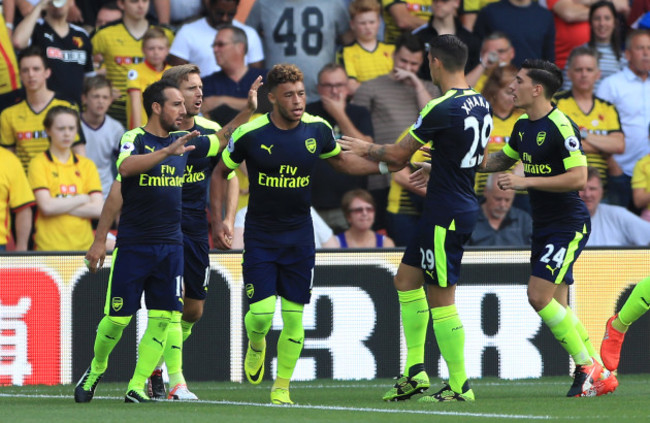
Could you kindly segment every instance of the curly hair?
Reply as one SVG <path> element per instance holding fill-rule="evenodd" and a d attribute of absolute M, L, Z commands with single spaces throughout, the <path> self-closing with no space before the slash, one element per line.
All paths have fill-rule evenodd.
<path fill-rule="evenodd" d="M 284 63 L 286 64 L 276 64 L 268 73 L 266 79 L 266 84 L 269 91 L 271 91 L 280 84 L 302 82 L 303 80 L 303 73 L 296 65 Z"/>

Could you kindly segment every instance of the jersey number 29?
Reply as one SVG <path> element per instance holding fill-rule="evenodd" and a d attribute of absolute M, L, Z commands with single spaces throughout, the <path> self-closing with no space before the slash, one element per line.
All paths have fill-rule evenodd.
<path fill-rule="evenodd" d="M 463 158 L 461 162 L 461 168 L 472 168 L 481 163 L 484 156 L 484 151 L 487 145 L 493 126 L 493 120 L 491 114 L 484 114 L 482 125 L 475 116 L 469 116 L 464 119 L 464 129 L 473 131 L 473 138 L 472 143 L 468 151 Z M 478 148 L 480 140 L 480 149 Z"/>

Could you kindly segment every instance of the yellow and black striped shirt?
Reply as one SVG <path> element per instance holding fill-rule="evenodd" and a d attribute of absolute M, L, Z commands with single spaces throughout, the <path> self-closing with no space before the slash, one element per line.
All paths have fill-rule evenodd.
<path fill-rule="evenodd" d="M 144 58 L 142 50 L 142 38 L 136 39 L 125 26 L 123 21 L 119 20 L 102 27 L 95 33 L 91 40 L 93 45 L 93 56 L 100 54 L 103 58 L 103 64 L 106 69 L 106 76 L 119 91 L 121 95 L 119 99 L 113 102 L 108 113 L 126 127 L 126 87 L 128 70 L 134 65 L 143 62 Z M 174 36 L 170 30 L 163 28 L 171 45 Z"/>
<path fill-rule="evenodd" d="M 615 106 L 607 101 L 594 96 L 592 109 L 588 113 L 584 113 L 577 104 L 571 90 L 567 90 L 557 94 L 554 99 L 557 104 L 557 108 L 567 115 L 577 124 L 580 129 L 587 129 L 588 132 L 599 135 L 607 135 L 614 132 L 622 132 L 618 111 Z M 598 169 L 600 175 L 603 182 L 607 181 L 608 173 L 608 168 L 607 157 L 599 153 L 587 153 L 587 164 Z"/>

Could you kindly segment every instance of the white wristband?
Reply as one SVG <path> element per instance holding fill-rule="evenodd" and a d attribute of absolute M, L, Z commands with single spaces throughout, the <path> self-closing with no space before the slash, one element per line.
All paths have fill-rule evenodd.
<path fill-rule="evenodd" d="M 380 173 L 386 175 L 384 174 L 389 174 L 390 172 L 388 168 L 388 166 L 386 162 L 381 161 L 381 162 L 378 163 Z"/>

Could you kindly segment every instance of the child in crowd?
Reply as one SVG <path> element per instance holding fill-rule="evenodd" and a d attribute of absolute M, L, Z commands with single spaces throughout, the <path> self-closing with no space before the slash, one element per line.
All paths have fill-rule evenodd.
<path fill-rule="evenodd" d="M 394 45 L 385 44 L 377 39 L 380 22 L 380 4 L 375 0 L 353 0 L 349 7 L 351 19 L 350 26 L 354 34 L 355 40 L 351 45 L 344 47 L 341 55 L 341 59 L 349 78 L 348 85 L 351 96 L 362 82 L 369 80 L 388 73 L 392 70 Z"/>
<path fill-rule="evenodd" d="M 77 111 L 65 106 L 55 106 L 47 112 L 43 124 L 50 142 L 49 149 L 35 156 L 29 164 L 28 178 L 36 200 L 37 208 L 34 239 L 36 251 L 86 251 L 93 242 L 93 232 L 90 219 L 98 219 L 103 205 L 99 176 L 95 165 L 90 159 L 73 153 L 72 148 L 79 125 Z"/>
<path fill-rule="evenodd" d="M 115 165 L 119 148 L 119 141 L 126 129 L 117 121 L 106 114 L 112 102 L 112 84 L 103 74 L 84 79 L 82 95 L 82 103 L 85 109 L 81 115 L 81 127 L 86 140 L 86 156 L 95 163 L 100 177 L 104 199 L 108 194 L 112 183 L 117 173 Z"/>
<path fill-rule="evenodd" d="M 103 64 L 106 70 L 106 76 L 112 83 L 119 93 L 119 97 L 115 100 L 109 109 L 109 114 L 123 125 L 127 123 L 126 110 L 126 77 L 130 66 L 143 62 L 142 39 L 147 30 L 152 26 L 147 19 L 146 15 L 149 9 L 149 0 L 118 0 L 118 5 L 123 11 L 123 16 L 121 20 L 110 23 L 98 30 L 92 38 L 94 61 L 98 64 Z M 164 29 L 170 44 L 174 36 L 170 30 Z"/>
<path fill-rule="evenodd" d="M 144 57 L 144 61 L 131 67 L 127 74 L 126 88 L 128 93 L 127 100 L 127 109 L 128 129 L 133 129 L 137 127 L 144 126 L 147 122 L 147 117 L 142 103 L 142 93 L 149 85 L 161 79 L 163 72 L 171 67 L 165 61 L 169 51 L 169 41 L 163 29 L 156 27 L 150 27 L 143 36 L 142 41 L 142 50 Z"/>

